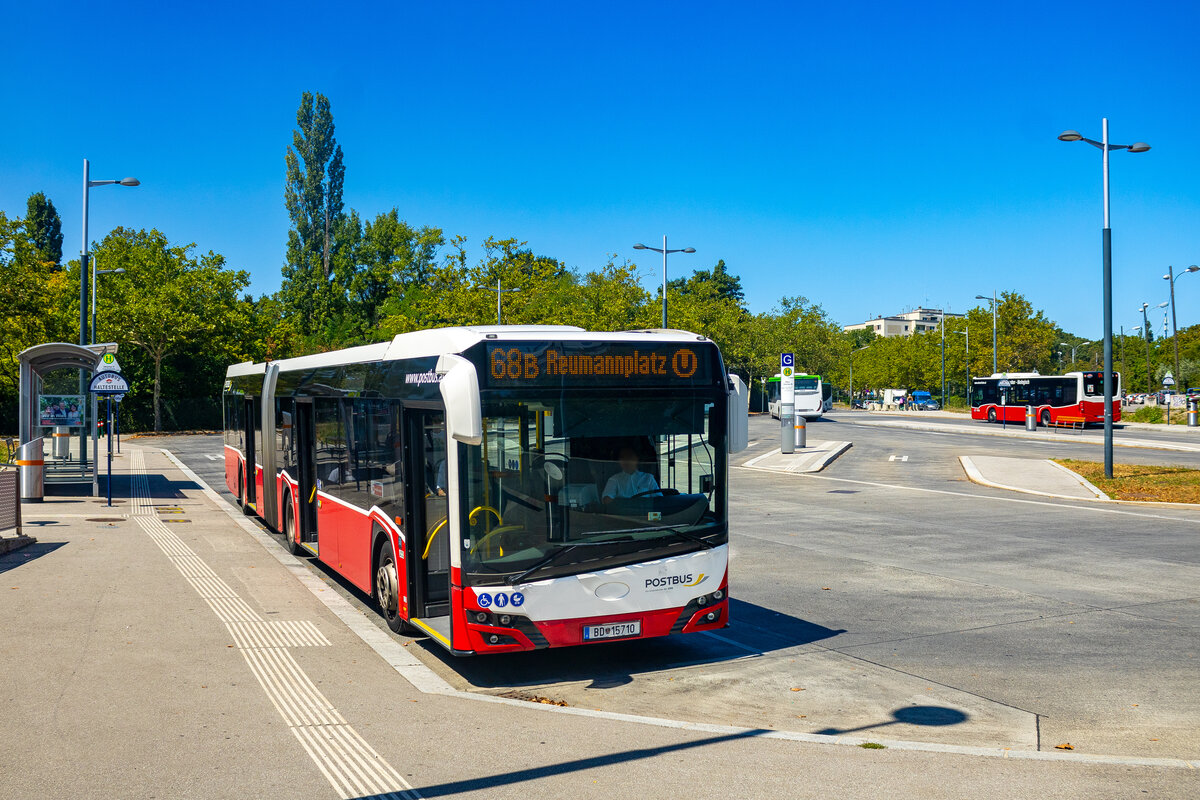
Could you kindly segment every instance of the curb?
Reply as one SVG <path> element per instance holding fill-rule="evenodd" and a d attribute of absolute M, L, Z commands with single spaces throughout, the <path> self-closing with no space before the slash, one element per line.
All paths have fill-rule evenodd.
<path fill-rule="evenodd" d="M 827 735 L 709 724 L 574 707 L 562 707 L 458 690 L 453 687 L 372 622 L 338 593 L 326 591 L 326 585 L 312 573 L 306 564 L 289 553 L 269 535 L 225 501 L 202 479 L 165 447 L 161 452 L 241 528 L 245 530 L 354 633 L 422 694 L 440 695 L 479 702 L 500 704 L 536 712 L 564 714 L 694 732 L 735 735 L 853 748 L 872 741 L 897 750 L 1008 759 L 1017 759 L 1100 765 L 1121 765 L 1195 770 L 1200 767 L 1200 759 L 1149 757 L 1126 757 L 1110 755 L 1027 750 L 855 737 L 832 737 Z"/>
<path fill-rule="evenodd" d="M 1045 460 L 1054 467 L 1068 474 L 1074 479 L 1078 481 L 1083 487 L 1094 494 L 1098 500 L 1111 501 L 1114 499 L 1109 497 L 1097 487 L 1081 475 L 1051 459 Z"/>
<path fill-rule="evenodd" d="M 1033 434 L 1026 433 L 1023 428 L 1011 434 L 1005 432 L 946 425 L 914 423 L 898 420 L 886 420 L 860 421 L 861 418 L 854 421 L 869 426 L 969 435 L 1015 438 L 1038 441 L 1098 445 L 1102 444 L 1102 439 L 1086 438 L 1082 435 L 1070 436 L 1055 433 Z M 1147 443 L 1123 441 L 1114 439 L 1113 446 L 1130 448 L 1200 453 L 1200 446 L 1190 446 L 1158 441 Z"/>
<path fill-rule="evenodd" d="M 958 456 L 960 462 L 970 481 L 977 484 L 1004 490 L 1046 497 L 1078 501 L 1097 501 L 1102 499 L 1112 503 L 1101 492 L 1099 497 L 1090 498 L 1046 492 L 1007 485 L 992 481 L 984 477 L 969 455 Z M 1095 487 L 1091 487 L 1091 491 L 1098 493 Z"/>
<path fill-rule="evenodd" d="M 20 535 L 12 538 L 0 538 L 0 556 L 10 553 L 37 542 L 36 538 L 24 535 Z"/>
<path fill-rule="evenodd" d="M 846 441 L 830 442 L 831 448 L 823 457 L 808 464 L 802 469 L 785 469 L 757 466 L 758 462 L 768 457 L 781 454 L 781 449 L 777 448 L 753 458 L 739 465 L 732 465 L 739 468 L 750 469 L 783 474 L 802 474 L 819 472 L 831 463 L 852 446 L 852 442 Z"/>

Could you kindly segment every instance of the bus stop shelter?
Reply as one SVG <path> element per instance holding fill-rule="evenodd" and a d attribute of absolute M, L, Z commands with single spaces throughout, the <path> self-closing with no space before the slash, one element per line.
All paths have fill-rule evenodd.
<path fill-rule="evenodd" d="M 85 346 L 55 341 L 30 347 L 19 354 L 19 434 L 21 446 L 17 460 L 22 469 L 22 499 L 39 499 L 44 496 L 46 483 L 69 484 L 92 483 L 92 495 L 98 495 L 99 488 L 94 457 L 89 460 L 87 441 L 89 426 L 91 430 L 92 454 L 96 452 L 98 433 L 96 423 L 96 405 L 94 397 L 88 397 L 86 382 L 96 370 L 106 352 L 116 354 L 117 346 L 114 342 Z M 83 415 L 77 430 L 70 433 L 78 436 L 78 447 L 74 458 L 69 457 L 47 469 L 44 450 L 45 428 L 40 401 L 44 377 L 52 371 L 65 368 L 81 370 L 79 395 L 83 395 Z"/>

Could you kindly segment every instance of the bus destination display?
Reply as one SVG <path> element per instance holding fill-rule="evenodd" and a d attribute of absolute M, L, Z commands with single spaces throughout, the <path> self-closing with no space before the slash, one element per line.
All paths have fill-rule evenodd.
<path fill-rule="evenodd" d="M 627 345 L 572 347 L 568 344 L 545 344 L 520 346 L 506 344 L 487 347 L 488 375 L 492 386 L 541 385 L 559 385 L 563 383 L 628 384 L 669 384 L 673 383 L 706 384 L 712 380 L 711 349 L 686 345 L 645 348 Z"/>

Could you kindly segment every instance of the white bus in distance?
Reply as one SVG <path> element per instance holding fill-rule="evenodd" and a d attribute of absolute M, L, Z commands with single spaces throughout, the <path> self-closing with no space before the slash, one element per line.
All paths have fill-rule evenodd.
<path fill-rule="evenodd" d="M 832 410 L 832 387 L 825 385 L 820 375 L 795 374 L 794 412 L 808 420 L 819 419 L 823 413 Z M 779 418 L 782 403 L 781 398 L 781 376 L 777 374 L 767 380 L 768 407 L 772 417 Z"/>

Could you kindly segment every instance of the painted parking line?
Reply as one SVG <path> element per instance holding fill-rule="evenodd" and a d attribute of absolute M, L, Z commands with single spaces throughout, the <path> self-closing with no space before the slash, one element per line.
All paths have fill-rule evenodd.
<path fill-rule="evenodd" d="M 909 458 L 907 455 L 899 455 L 893 454 L 888 457 L 889 462 L 901 461 L 902 462 L 907 462 Z"/>
<path fill-rule="evenodd" d="M 143 452 L 138 447 L 131 452 L 131 513 L 138 524 L 224 624 L 259 685 L 305 751 L 342 800 L 366 797 L 394 800 L 416 800 L 420 797 L 396 770 L 360 736 L 316 686 L 291 655 L 289 648 L 332 646 L 312 621 L 266 621 L 210 568 L 208 564 L 159 519 L 151 499 Z"/>

